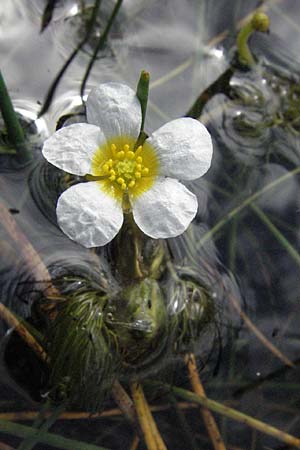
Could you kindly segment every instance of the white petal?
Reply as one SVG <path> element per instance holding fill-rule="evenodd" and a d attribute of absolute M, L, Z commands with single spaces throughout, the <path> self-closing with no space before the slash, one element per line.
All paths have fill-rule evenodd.
<path fill-rule="evenodd" d="M 123 214 L 121 204 L 101 190 L 99 183 L 95 182 L 89 182 L 75 185 L 65 191 L 59 198 L 56 211 L 58 223 L 63 232 L 70 238 L 86 247 L 90 247 L 103 246 L 113 239 L 121 227 L 123 222 Z"/>
<path fill-rule="evenodd" d="M 140 103 L 134 91 L 126 85 L 113 82 L 100 85 L 92 90 L 89 95 L 86 102 L 87 114 L 87 119 L 89 123 L 97 125 L 101 128 L 108 139 L 117 136 L 125 135 L 137 138 L 140 131 L 142 116 Z"/>
<path fill-rule="evenodd" d="M 153 187 L 136 199 L 133 205 L 133 212 L 134 220 L 142 231 L 149 236 L 155 238 L 165 238 L 174 237 L 184 232 L 196 214 L 198 205 L 196 196 L 192 193 L 182 184 L 176 180 L 171 178 L 158 178 Z"/>
<path fill-rule="evenodd" d="M 93 154 L 99 146 L 105 142 L 105 137 L 99 128 L 94 125 L 83 123 L 78 123 L 62 128 L 57 131 L 49 138 L 45 142 L 42 151 L 45 158 L 53 165 L 67 172 L 78 175 L 84 175 L 91 172 L 91 161 Z"/>
<path fill-rule="evenodd" d="M 153 133 L 151 137 L 146 140 L 155 148 L 161 165 L 160 170 L 160 174 L 186 180 L 192 180 L 200 177 L 206 173 L 210 166 L 211 162 L 213 149 L 211 137 L 205 126 L 197 120 L 190 118 L 181 118 L 172 121 L 166 124 Z"/>

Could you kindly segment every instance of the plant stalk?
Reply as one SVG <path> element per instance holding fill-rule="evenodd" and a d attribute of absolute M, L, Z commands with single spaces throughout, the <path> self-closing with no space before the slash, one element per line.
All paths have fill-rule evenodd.
<path fill-rule="evenodd" d="M 264 186 L 261 190 L 257 191 L 253 194 L 240 203 L 241 204 L 234 208 L 222 217 L 209 231 L 204 234 L 197 244 L 197 248 L 198 250 L 233 218 L 238 214 L 244 209 L 250 205 L 256 200 L 269 191 L 290 178 L 295 175 L 300 173 L 300 167 L 296 167 L 296 168 L 289 172 L 281 176 L 275 180 Z"/>
<path fill-rule="evenodd" d="M 39 435 L 39 442 L 61 449 L 68 450 L 108 450 L 107 448 L 101 447 L 71 439 L 60 436 L 59 435 L 47 432 L 42 433 L 44 434 Z M 22 438 L 27 438 L 35 435 L 40 431 L 31 427 L 8 421 L 0 420 L 0 432 L 4 434 L 8 434 Z"/>
<path fill-rule="evenodd" d="M 247 24 L 243 27 L 242 27 L 238 34 L 237 39 L 237 47 L 238 57 L 240 64 L 250 67 L 255 65 L 256 62 L 249 48 L 248 43 L 249 39 L 253 32 L 258 31 L 263 32 L 267 32 L 269 29 L 269 17 L 264 13 L 258 10 Z"/>
<path fill-rule="evenodd" d="M 123 0 L 117 0 L 117 2 L 107 23 L 106 27 L 103 32 L 100 36 L 99 40 L 95 48 L 92 56 L 85 73 L 83 79 L 81 83 L 80 92 L 81 98 L 83 98 L 86 84 L 93 66 L 99 51 L 103 48 L 106 41 L 111 28 L 116 17 L 122 4 Z"/>
<path fill-rule="evenodd" d="M 31 160 L 31 155 L 26 148 L 25 138 L 24 133 L 19 121 L 16 113 L 13 106 L 6 84 L 0 69 L 0 107 L 2 115 L 6 128 L 8 136 L 9 141 L 15 148 L 17 152 L 18 157 L 24 162 Z"/>
<path fill-rule="evenodd" d="M 265 434 L 269 435 L 285 443 L 300 449 L 300 439 L 297 438 L 261 421 L 227 406 L 203 396 L 191 392 L 181 388 L 168 386 L 172 392 L 179 397 L 201 405 L 217 413 L 248 426 Z"/>
<path fill-rule="evenodd" d="M 202 407 L 201 410 L 201 414 L 208 433 L 212 442 L 214 450 L 226 450 L 225 445 L 221 436 L 216 422 L 214 418 L 209 409 Z M 190 381 L 194 392 L 198 395 L 205 397 L 205 392 L 199 376 L 195 357 L 193 353 L 186 355 L 185 361 L 188 369 Z"/>
<path fill-rule="evenodd" d="M 131 391 L 137 414 L 147 447 L 148 450 L 167 450 L 167 449 L 162 439 L 152 415 L 149 406 L 147 402 L 141 385 L 134 381 L 131 386 Z"/>

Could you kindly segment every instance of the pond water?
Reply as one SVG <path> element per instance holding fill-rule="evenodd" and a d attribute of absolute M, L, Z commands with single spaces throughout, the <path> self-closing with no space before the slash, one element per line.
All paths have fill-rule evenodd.
<path fill-rule="evenodd" d="M 151 82 L 145 129 L 149 134 L 170 120 L 190 114 L 197 99 L 201 107 L 196 116 L 207 126 L 213 138 L 214 152 L 212 166 L 204 177 L 187 185 L 197 195 L 199 207 L 195 220 L 184 234 L 161 247 L 179 278 L 191 284 L 184 287 L 167 274 L 168 262 L 155 277 L 164 293 L 164 301 L 163 340 L 151 347 L 138 337 L 138 319 L 126 316 L 127 310 L 112 301 L 106 308 L 106 320 L 113 333 L 119 334 L 119 346 L 125 355 L 126 369 L 111 364 L 106 352 L 98 354 L 97 364 L 91 363 L 90 389 L 79 390 L 68 411 L 104 410 L 104 417 L 46 421 L 45 430 L 73 440 L 70 445 L 36 440 L 35 449 L 68 448 L 88 449 L 86 442 L 98 448 L 113 449 L 148 448 L 143 444 L 133 447 L 134 432 L 121 413 L 115 413 L 116 404 L 110 394 L 112 380 L 118 378 L 127 390 L 133 378 L 143 383 L 149 403 L 156 406 L 155 420 L 168 449 L 212 449 L 212 444 L 198 410 L 153 384 L 157 382 L 190 389 L 189 375 L 182 355 L 191 351 L 196 355 L 200 377 L 208 397 L 295 436 L 300 436 L 299 411 L 299 280 L 300 258 L 299 250 L 300 78 L 300 7 L 295 0 L 244 1 L 240 0 L 123 0 L 105 43 L 98 54 L 84 88 L 84 101 L 93 86 L 108 81 L 122 82 L 135 89 L 142 69 L 150 72 Z M 33 158 L 29 164 L 20 164 L 10 155 L 0 155 L 0 255 L 1 301 L 6 307 L 41 330 L 45 328 L 36 311 L 47 295 L 49 273 L 61 295 L 80 302 L 87 292 L 97 298 L 99 292 L 115 292 L 130 284 L 130 275 L 122 273 L 120 250 L 116 244 L 94 250 L 86 249 L 67 238 L 57 226 L 55 208 L 59 193 L 78 180 L 47 164 L 41 153 L 42 144 L 59 126 L 86 121 L 80 90 L 86 70 L 115 5 L 113 0 L 102 0 L 95 27 L 62 76 L 47 112 L 39 116 L 50 88 L 63 65 L 83 39 L 94 1 L 57 0 L 51 20 L 41 33 L 41 25 L 47 0 L 0 0 L 0 45 L 1 69 L 16 110 L 20 117 Z M 0 449 L 21 448 L 17 432 L 5 433 L 1 423 L 2 413 L 40 411 L 49 396 L 49 371 L 12 331 L 5 320 L 1 320 Z M 289 449 L 287 445 L 240 422 L 214 414 L 227 450 Z M 270 18 L 270 33 L 254 33 L 249 44 L 258 62 L 249 70 L 234 63 L 237 32 L 251 13 L 261 6 Z M 184 295 L 191 292 L 198 294 L 196 302 L 201 311 L 186 306 Z M 157 258 L 155 244 L 145 244 L 142 257 Z M 98 396 L 96 371 L 100 371 L 104 379 Z M 132 337 L 119 330 L 124 324 L 136 332 Z M 21 422 L 29 427 L 40 425 L 29 420 Z M 55 393 L 55 409 L 59 408 L 59 394 Z M 126 239 L 122 237 L 123 252 L 127 251 Z M 62 322 L 59 332 L 65 334 L 65 326 Z M 121 276 L 115 274 L 118 263 Z"/>

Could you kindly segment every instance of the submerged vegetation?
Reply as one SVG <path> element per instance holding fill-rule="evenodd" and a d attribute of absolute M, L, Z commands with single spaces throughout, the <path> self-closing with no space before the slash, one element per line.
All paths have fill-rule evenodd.
<path fill-rule="evenodd" d="M 300 448 L 298 413 L 298 364 L 299 231 L 300 65 L 289 54 L 280 52 L 280 42 L 276 42 L 276 27 L 284 15 L 280 1 L 264 2 L 258 10 L 237 0 L 230 2 L 221 32 L 213 19 L 222 14 L 223 2 L 212 12 L 211 2 L 176 2 L 174 13 L 183 33 L 181 43 L 171 30 L 171 1 L 165 11 L 157 2 L 51 0 L 33 3 L 21 7 L 24 23 L 37 20 L 38 41 L 59 44 L 60 56 L 34 99 L 35 106 L 19 105 L 4 69 L 0 79 L 0 106 L 2 117 L 0 136 L 1 201 L 0 205 L 1 347 L 0 449 L 62 448 L 75 450 L 142 449 L 224 449 Z M 120 151 L 107 137 L 111 154 L 95 171 L 95 157 L 90 172 L 84 168 L 84 150 L 76 162 L 47 153 L 52 138 L 78 128 L 78 123 L 95 131 L 93 114 L 99 115 L 106 106 L 103 92 L 117 86 L 123 101 L 124 82 L 134 86 L 139 73 L 140 77 L 134 98 L 141 116 L 130 147 L 127 140 Z M 95 244 L 90 218 L 100 217 L 99 208 L 84 209 L 83 197 L 73 199 L 79 218 L 68 216 L 70 205 L 66 207 L 67 226 L 56 217 L 57 200 L 78 186 L 99 185 L 108 177 L 123 218 L 112 233 L 109 213 L 99 229 L 106 236 Z M 133 202 L 157 181 L 157 166 L 149 183 L 139 192 L 136 186 L 144 175 L 147 179 L 153 158 L 163 168 L 160 179 L 179 178 L 193 200 L 189 207 L 177 197 L 178 224 L 167 210 L 159 209 L 151 197 L 142 220 Z M 195 182 L 210 166 L 211 152 L 191 165 L 185 149 L 202 143 L 196 131 L 193 139 L 181 132 L 181 124 L 193 124 L 188 130 L 191 135 L 200 120 L 212 134 L 214 151 L 211 170 Z M 183 61 L 187 42 L 192 46 L 196 36 L 190 21 L 194 11 L 204 30 L 198 53 Z M 167 129 L 162 137 L 150 132 L 180 115 L 176 133 Z M 164 171 L 179 152 L 190 174 L 173 164 L 171 175 Z M 103 87 L 93 111 L 86 93 L 98 85 Z M 180 136 L 172 145 L 172 153 L 154 153 L 164 140 Z M 90 145 L 89 136 L 78 133 L 72 144 L 71 153 L 81 138 L 83 150 Z M 13 0 L 10 12 L 0 11 L 7 20 L 20 1 Z M 154 148 L 144 156 L 141 150 L 149 141 Z M 79 224 L 85 231 L 79 240 L 74 230 Z M 174 197 L 175 183 L 164 195 Z M 113 98 L 115 111 L 122 103 Z M 68 134 L 62 145 L 71 146 Z M 200 79 L 208 66 L 206 82 Z M 185 74 L 193 63 L 194 74 Z M 201 175 L 195 164 L 202 164 Z M 101 157 L 102 143 L 97 150 Z"/>

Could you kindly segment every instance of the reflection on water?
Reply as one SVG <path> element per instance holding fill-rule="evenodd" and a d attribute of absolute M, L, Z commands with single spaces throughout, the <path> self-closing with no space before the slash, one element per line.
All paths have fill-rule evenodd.
<path fill-rule="evenodd" d="M 159 252 L 153 243 L 146 244 L 142 262 L 151 267 L 147 280 L 131 289 L 113 244 L 95 252 L 82 248 L 63 235 L 56 223 L 55 204 L 60 193 L 78 180 L 45 163 L 40 152 L 42 141 L 58 127 L 85 120 L 79 89 L 91 53 L 112 9 L 112 2 L 104 1 L 94 33 L 67 70 L 58 87 L 49 111 L 38 119 L 38 113 L 53 79 L 82 37 L 92 1 L 58 1 L 48 28 L 40 34 L 41 18 L 46 1 L 2 0 L 0 8 L 1 66 L 16 108 L 27 128 L 29 142 L 34 151 L 34 161 L 22 168 L 7 164 L 10 158 L 1 156 L 0 255 L 1 301 L 22 317 L 34 316 L 52 346 L 52 361 L 65 360 L 62 373 L 56 368 L 50 373 L 42 366 L 36 379 L 28 380 L 28 367 L 36 367 L 31 355 L 23 356 L 17 365 L 13 353 L 27 351 L 1 320 L 1 365 L 3 410 L 28 409 L 45 394 L 50 376 L 53 384 L 69 376 L 77 362 L 77 357 L 65 359 L 65 349 L 56 343 L 51 334 L 65 334 L 66 324 L 61 318 L 55 332 L 44 323 L 39 308 L 51 277 L 70 303 L 62 301 L 59 312 L 69 308 L 68 314 L 76 316 L 78 304 L 89 298 L 81 317 L 97 314 L 97 327 L 80 330 L 83 341 L 91 353 L 101 350 L 97 366 L 87 357 L 81 380 L 93 373 L 92 383 L 72 396 L 74 405 L 97 409 L 103 398 L 96 391 L 106 391 L 117 373 L 125 385 L 134 370 L 142 379 L 156 378 L 188 387 L 187 378 L 180 355 L 191 348 L 196 353 L 208 396 L 220 401 L 232 403 L 236 408 L 299 436 L 297 397 L 299 389 L 298 369 L 291 369 L 285 359 L 274 355 L 240 319 L 238 310 L 230 299 L 234 298 L 252 322 L 289 362 L 299 360 L 299 216 L 298 173 L 300 150 L 300 90 L 299 85 L 300 63 L 296 44 L 299 40 L 299 7 L 292 1 L 264 1 L 271 17 L 271 34 L 253 36 L 251 44 L 260 61 L 252 71 L 236 69 L 226 88 L 206 102 L 202 115 L 214 138 L 214 160 L 209 174 L 192 185 L 200 203 L 197 217 L 185 235 L 168 241 L 158 268 L 153 263 Z M 150 1 L 125 0 L 105 48 L 95 63 L 85 91 L 104 81 L 123 81 L 134 87 L 141 69 L 149 70 L 153 80 L 147 116 L 148 133 L 168 120 L 186 114 L 200 94 L 228 68 L 233 54 L 234 39 L 239 21 L 257 6 L 257 2 L 237 0 L 216 2 L 182 0 Z M 105 433 L 98 425 L 56 422 L 55 432 L 115 449 L 129 448 L 131 437 L 121 417 L 106 423 Z M 237 423 L 219 419 L 219 425 L 226 445 L 252 449 L 279 448 L 274 440 Z M 156 419 L 170 449 L 192 448 L 188 437 L 177 424 L 178 418 L 162 414 Z M 197 448 L 211 448 L 205 429 L 194 412 L 188 411 L 188 425 L 196 436 Z M 127 309 L 127 299 L 139 296 L 145 301 Z M 152 291 L 156 292 L 156 311 L 148 300 Z M 60 385 L 51 395 L 56 401 L 62 393 Z M 149 391 L 150 400 L 159 401 L 159 393 Z M 78 326 L 68 327 L 75 337 Z M 103 395 L 107 407 L 112 406 L 110 399 Z M 79 14 L 85 2 L 85 15 Z M 12 386 L 7 396 L 6 384 Z"/>

